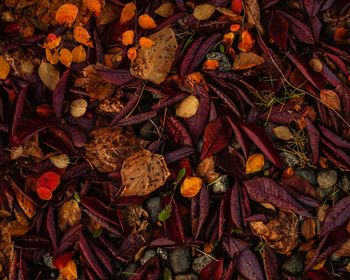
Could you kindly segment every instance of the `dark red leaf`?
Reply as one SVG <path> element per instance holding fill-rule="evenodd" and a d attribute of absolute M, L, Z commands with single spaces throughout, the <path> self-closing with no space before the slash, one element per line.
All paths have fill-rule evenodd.
<path fill-rule="evenodd" d="M 303 0 L 303 4 L 306 11 L 309 16 L 311 16 L 313 12 L 313 6 L 314 0 Z"/>
<path fill-rule="evenodd" d="M 230 125 L 236 137 L 236 139 L 238 142 L 243 152 L 245 158 L 248 158 L 249 154 L 249 141 L 246 136 L 247 135 L 244 135 L 236 124 L 231 118 L 227 117 L 226 119 Z"/>
<path fill-rule="evenodd" d="M 53 148 L 58 151 L 65 153 L 69 155 L 76 155 L 77 151 L 74 146 L 71 139 L 68 136 L 63 130 L 56 127 L 52 127 L 45 131 L 40 134 L 41 138 L 42 141 L 47 145 Z"/>
<path fill-rule="evenodd" d="M 310 119 L 306 117 L 305 120 L 306 120 L 308 135 L 309 135 L 311 150 L 312 152 L 313 164 L 316 165 L 318 161 L 319 157 L 319 132 L 313 123 Z"/>
<path fill-rule="evenodd" d="M 96 72 L 100 77 L 106 81 L 118 86 L 120 86 L 129 82 L 135 79 L 130 73 L 130 71 L 125 69 L 114 69 L 102 68 L 98 68 L 97 67 Z"/>
<path fill-rule="evenodd" d="M 66 231 L 59 242 L 58 245 L 57 249 L 55 253 L 58 255 L 62 253 L 75 244 L 79 239 L 82 229 L 82 225 L 80 224 L 73 226 Z"/>
<path fill-rule="evenodd" d="M 281 185 L 277 183 L 272 179 L 264 177 L 257 177 L 244 182 L 244 185 L 251 199 L 260 203 L 268 202 L 283 210 L 289 210 L 306 217 L 312 217 L 300 204 L 293 199 Z"/>
<path fill-rule="evenodd" d="M 140 96 L 139 97 L 140 92 L 139 94 L 133 93 L 135 94 L 130 94 L 129 97 L 127 104 L 117 113 L 110 124 L 110 126 L 111 126 L 117 123 L 123 118 L 128 115 L 131 111 L 136 105 L 138 101 Z"/>
<path fill-rule="evenodd" d="M 176 145 L 181 146 L 189 146 L 191 147 L 193 145 L 191 137 L 185 127 L 181 122 L 180 120 L 175 117 L 171 116 L 166 119 L 165 126 L 166 131 L 170 138 Z"/>
<path fill-rule="evenodd" d="M 22 118 L 23 111 L 27 93 L 28 91 L 28 86 L 24 86 L 26 87 L 21 88 L 19 92 L 16 100 L 15 107 L 13 115 L 13 119 L 11 129 L 11 135 L 15 135 L 21 122 Z"/>
<path fill-rule="evenodd" d="M 184 92 L 180 92 L 182 93 L 177 93 L 175 96 L 169 97 L 168 96 L 159 101 L 160 102 L 152 106 L 152 110 L 159 110 L 174 104 L 180 101 L 188 96 L 188 93 Z"/>
<path fill-rule="evenodd" d="M 235 259 L 232 259 L 229 264 L 226 270 L 224 275 L 223 280 L 231 280 L 233 278 L 233 274 L 236 267 L 236 263 Z"/>
<path fill-rule="evenodd" d="M 157 112 L 155 111 L 149 111 L 151 112 L 146 112 L 137 114 L 129 117 L 128 118 L 124 118 L 117 122 L 116 126 L 128 126 L 141 123 L 153 118 L 157 115 Z"/>
<path fill-rule="evenodd" d="M 124 260 L 128 262 L 135 258 L 134 256 L 140 249 L 142 247 L 146 244 L 144 237 L 141 234 L 137 233 L 130 233 L 122 242 L 117 252 L 117 255 L 122 257 Z"/>
<path fill-rule="evenodd" d="M 155 257 L 153 257 L 137 270 L 135 274 L 129 278 L 127 279 L 134 280 L 143 280 L 161 279 L 160 276 L 160 268 L 159 259 L 156 255 Z"/>
<path fill-rule="evenodd" d="M 108 254 L 98 246 L 92 242 L 90 241 L 91 248 L 104 267 L 105 267 L 110 275 L 113 275 L 113 270 L 114 272 L 112 260 Z"/>
<path fill-rule="evenodd" d="M 253 252 L 253 251 L 248 248 L 246 248 L 238 255 L 236 261 L 237 269 L 240 273 L 243 276 L 247 279 L 265 280 L 264 275 L 258 259 L 254 253 Z"/>
<path fill-rule="evenodd" d="M 63 74 L 59 81 L 58 82 L 53 92 L 52 100 L 53 102 L 53 108 L 55 115 L 59 118 L 60 118 L 62 114 L 64 98 L 67 84 L 70 73 L 70 69 L 67 69 Z"/>
<path fill-rule="evenodd" d="M 193 148 L 189 147 L 183 147 L 168 153 L 168 154 L 165 155 L 165 159 L 168 165 L 169 164 L 173 163 L 179 160 L 189 156 L 195 153 L 195 151 Z"/>
<path fill-rule="evenodd" d="M 289 25 L 287 20 L 282 17 L 274 10 L 270 19 L 269 26 L 269 35 L 272 40 L 277 44 L 277 46 L 283 50 L 287 50 L 287 41 L 288 27 Z"/>
<path fill-rule="evenodd" d="M 266 246 L 263 251 L 262 254 L 263 263 L 265 272 L 266 279 L 269 280 L 276 280 L 281 279 L 280 272 L 279 274 L 279 269 L 278 260 L 276 255 L 274 251 L 268 246 Z"/>
<path fill-rule="evenodd" d="M 240 187 L 238 183 L 238 181 L 236 181 L 231 190 L 230 208 L 230 212 L 232 221 L 237 227 L 242 228 L 241 206 L 241 203 L 239 197 L 240 197 L 239 193 L 240 191 Z"/>
<path fill-rule="evenodd" d="M 209 83 L 209 88 L 227 105 L 230 110 L 238 116 L 240 116 L 240 113 L 236 105 L 235 104 L 227 95 L 217 88 L 210 84 Z"/>
<path fill-rule="evenodd" d="M 342 138 L 324 126 L 320 124 L 318 124 L 318 127 L 323 136 L 325 137 L 335 145 L 342 148 L 346 149 L 350 149 L 350 142 L 343 138 Z"/>
<path fill-rule="evenodd" d="M 53 250 L 56 251 L 57 247 L 57 236 L 55 223 L 55 219 L 52 207 L 50 203 L 49 205 L 46 218 L 46 228 L 48 232 L 53 246 Z"/>
<path fill-rule="evenodd" d="M 195 237 L 197 239 L 202 228 L 205 222 L 209 212 L 209 199 L 207 187 L 203 186 L 200 191 L 199 194 L 199 213 Z"/>
<path fill-rule="evenodd" d="M 221 280 L 223 275 L 223 259 L 218 260 L 220 261 L 215 260 L 210 263 L 201 270 L 199 275 L 199 279 L 202 280 L 212 279 L 213 280 Z"/>

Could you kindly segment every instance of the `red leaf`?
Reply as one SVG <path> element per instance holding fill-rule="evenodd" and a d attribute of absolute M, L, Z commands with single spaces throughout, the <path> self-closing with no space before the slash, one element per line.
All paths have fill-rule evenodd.
<path fill-rule="evenodd" d="M 214 154 L 220 151 L 227 146 L 230 140 L 232 132 L 227 126 L 223 118 L 219 118 L 214 121 L 209 123 L 206 127 L 204 132 L 203 141 L 203 145 L 201 153 L 201 160 Z"/>
<path fill-rule="evenodd" d="M 72 258 L 74 253 L 70 252 L 66 252 L 68 253 L 64 253 L 56 257 L 54 257 L 53 261 L 53 265 L 58 269 L 62 269 Z"/>
<path fill-rule="evenodd" d="M 277 183 L 272 179 L 264 177 L 258 177 L 244 182 L 244 185 L 251 199 L 260 203 L 268 202 L 283 210 L 289 210 L 306 217 L 312 217 L 300 204 L 293 199 L 281 185 Z"/>
<path fill-rule="evenodd" d="M 277 45 L 277 46 L 283 50 L 287 50 L 287 41 L 288 27 L 289 25 L 287 20 L 283 18 L 274 10 L 269 23 L 269 33 L 270 37 Z"/>
<path fill-rule="evenodd" d="M 36 184 L 35 188 L 42 187 L 44 187 L 50 190 L 50 191 L 54 191 L 60 183 L 61 177 L 57 173 L 53 172 L 47 172 L 43 174 L 42 174 L 37 181 Z"/>
<path fill-rule="evenodd" d="M 172 117 L 168 117 L 166 121 L 165 126 L 167 133 L 172 141 L 176 144 L 180 146 L 193 146 L 192 140 L 191 137 L 183 124 L 182 124 L 180 120 L 175 117 L 171 116 Z"/>
<path fill-rule="evenodd" d="M 231 218 L 232 222 L 238 227 L 241 228 L 242 226 L 241 208 L 240 204 L 241 206 L 239 191 L 240 193 L 240 186 L 238 185 L 238 181 L 236 181 L 231 190 L 230 208 Z"/>
<path fill-rule="evenodd" d="M 313 163 L 315 165 L 317 164 L 319 157 L 319 132 L 310 119 L 306 117 L 305 120 L 306 120 L 308 135 L 309 135 L 311 150 L 312 151 Z"/>
<path fill-rule="evenodd" d="M 249 145 L 248 141 L 249 141 L 246 136 L 246 135 L 243 134 L 237 125 L 231 118 L 227 117 L 226 118 L 226 119 L 230 125 L 233 131 L 240 146 L 243 152 L 245 158 L 248 158 L 249 154 Z"/>
<path fill-rule="evenodd" d="M 231 5 L 231 10 L 236 14 L 240 14 L 242 11 L 243 6 L 242 1 L 243 0 L 232 0 Z"/>
<path fill-rule="evenodd" d="M 26 97 L 28 90 L 28 86 L 24 86 L 26 87 L 21 88 L 19 92 L 17 97 L 14 111 L 13 115 L 13 119 L 11 129 L 11 135 L 15 135 L 20 124 L 22 119 L 22 115 L 26 98 Z"/>
<path fill-rule="evenodd" d="M 229 109 L 233 112 L 238 116 L 240 116 L 240 113 L 237 107 L 233 101 L 227 95 L 217 88 L 210 84 L 209 83 L 209 88 L 227 105 Z"/>
<path fill-rule="evenodd" d="M 130 71 L 125 69 L 110 69 L 104 68 L 102 69 L 96 68 L 96 72 L 102 79 L 115 85 L 120 86 L 129 82 L 136 78 L 130 74 Z"/>
<path fill-rule="evenodd" d="M 57 245 L 57 237 L 55 223 L 55 219 L 52 207 L 50 203 L 48 210 L 46 218 L 46 228 L 49 234 L 53 247 L 54 251 L 56 251 Z"/>
<path fill-rule="evenodd" d="M 278 269 L 279 268 L 278 261 L 277 257 L 274 251 L 268 246 L 266 246 L 262 253 L 263 262 L 265 273 L 267 280 L 277 280 L 281 279 Z"/>
<path fill-rule="evenodd" d="M 209 212 L 209 199 L 208 192 L 206 187 L 202 187 L 199 193 L 199 214 L 196 232 L 195 234 L 195 238 L 198 238 L 200 231 L 202 228 L 205 222 Z"/>
<path fill-rule="evenodd" d="M 64 99 L 66 87 L 67 86 L 68 78 L 70 73 L 70 69 L 69 69 L 65 71 L 60 79 L 57 84 L 54 90 L 52 98 L 53 102 L 53 108 L 56 115 L 59 119 L 61 117 L 62 113 Z"/>
<path fill-rule="evenodd" d="M 214 260 L 206 266 L 200 271 L 199 279 L 201 280 L 205 280 L 209 279 L 214 280 L 218 280 L 222 279 L 223 273 L 223 259 L 221 259 L 218 261 Z"/>

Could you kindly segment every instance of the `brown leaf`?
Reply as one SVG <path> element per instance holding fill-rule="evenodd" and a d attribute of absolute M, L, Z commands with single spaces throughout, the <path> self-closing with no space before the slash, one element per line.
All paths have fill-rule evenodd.
<path fill-rule="evenodd" d="M 58 208 L 58 226 L 61 231 L 63 231 L 67 228 L 77 224 L 80 222 L 81 218 L 81 210 L 78 203 L 73 199 L 67 201 Z"/>
<path fill-rule="evenodd" d="M 122 179 L 124 187 L 123 194 L 122 192 L 121 196 L 143 196 L 148 194 L 156 190 L 164 184 L 167 179 L 170 175 L 167 165 L 162 155 L 154 154 L 147 150 L 142 150 L 135 153 L 124 160 L 121 172 Z"/>
<path fill-rule="evenodd" d="M 275 135 L 278 139 L 288 141 L 286 140 L 291 140 L 294 136 L 288 127 L 284 126 L 278 126 L 273 128 L 272 129 L 272 130 Z"/>
<path fill-rule="evenodd" d="M 54 66 L 49 63 L 42 61 L 40 65 L 38 70 L 38 74 L 44 85 L 52 91 L 54 91 L 55 88 L 59 80 L 59 72 Z"/>
<path fill-rule="evenodd" d="M 134 76 L 145 80 L 149 80 L 157 84 L 159 84 L 165 80 L 169 73 L 172 65 L 175 58 L 175 54 L 177 49 L 177 43 L 174 31 L 170 27 L 166 27 L 160 31 L 151 35 L 148 38 L 154 41 L 155 45 L 150 48 L 142 47 L 139 46 L 137 50 L 137 54 L 136 58 L 132 62 L 130 68 L 130 73 Z"/>
<path fill-rule="evenodd" d="M 301 232 L 303 236 L 304 236 L 306 240 L 309 240 L 315 237 L 316 233 L 316 224 L 314 220 L 315 219 L 309 218 L 305 218 L 301 225 Z"/>
<path fill-rule="evenodd" d="M 145 230 L 148 226 L 149 222 L 148 223 L 149 214 L 142 207 L 136 206 L 127 206 L 122 209 L 122 211 L 123 219 L 126 224 L 134 229 L 135 232 L 140 232 Z"/>
<path fill-rule="evenodd" d="M 196 19 L 201 20 L 206 20 L 210 18 L 215 11 L 216 8 L 213 6 L 209 4 L 200 4 L 202 5 L 197 5 L 194 10 L 194 12 L 193 14 Z"/>
<path fill-rule="evenodd" d="M 249 69 L 256 66 L 264 63 L 265 62 L 264 58 L 251 52 L 245 53 L 241 52 L 243 53 L 238 54 L 234 61 L 233 65 L 232 70 L 242 70 Z"/>
<path fill-rule="evenodd" d="M 169 1 L 166 1 L 162 3 L 155 11 L 156 14 L 163 17 L 168 17 L 174 14 L 176 6 L 173 2 Z"/>
<path fill-rule="evenodd" d="M 120 170 L 124 159 L 143 148 L 147 142 L 137 138 L 133 133 L 122 128 L 105 128 L 94 130 L 90 135 L 91 139 L 91 143 L 85 146 L 85 157 L 95 168 L 101 172 L 111 172 Z"/>
<path fill-rule="evenodd" d="M 323 103 L 327 106 L 337 111 L 341 111 L 341 103 L 338 95 L 332 90 L 326 89 L 324 89 L 320 91 L 320 98 Z"/>
<path fill-rule="evenodd" d="M 244 0 L 245 6 L 245 12 L 247 17 L 248 27 L 256 27 L 259 31 L 259 32 L 263 34 L 264 32 L 264 30 L 260 23 L 260 9 L 259 4 L 257 0 L 246 0 L 245 2 Z"/>

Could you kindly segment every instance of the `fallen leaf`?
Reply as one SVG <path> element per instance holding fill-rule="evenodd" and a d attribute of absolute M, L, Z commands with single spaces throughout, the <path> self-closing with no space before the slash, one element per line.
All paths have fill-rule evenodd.
<path fill-rule="evenodd" d="M 67 167 L 69 165 L 70 161 L 69 156 L 65 154 L 58 154 L 60 155 L 55 155 L 50 157 L 49 159 L 54 166 L 58 168 L 63 169 Z"/>
<path fill-rule="evenodd" d="M 12 237 L 17 237 L 25 235 L 29 230 L 30 229 L 30 225 L 29 221 L 23 212 L 17 211 L 15 209 L 15 216 L 16 220 L 10 221 L 8 225 L 9 228 L 7 229 L 9 230 Z"/>
<path fill-rule="evenodd" d="M 139 26 L 144 29 L 153 29 L 157 27 L 157 26 L 154 20 L 150 15 L 146 14 L 143 14 L 139 16 L 138 21 Z"/>
<path fill-rule="evenodd" d="M 134 31 L 132 30 L 128 30 L 124 32 L 123 31 L 122 38 L 122 44 L 128 46 L 126 45 L 130 45 L 133 44 L 134 40 Z"/>
<path fill-rule="evenodd" d="M 59 61 L 59 54 L 57 49 L 52 49 L 52 50 L 48 48 L 45 49 L 46 58 L 49 63 L 54 65 L 58 63 Z"/>
<path fill-rule="evenodd" d="M 232 70 L 244 70 L 249 69 L 256 66 L 264 63 L 265 62 L 264 58 L 254 53 L 250 52 L 244 53 L 242 52 L 238 54 L 234 61 L 233 65 Z"/>
<path fill-rule="evenodd" d="M 245 1 L 244 2 L 245 8 L 245 12 L 247 19 L 248 24 L 248 28 L 255 27 L 259 30 L 259 32 L 263 34 L 264 32 L 264 30 L 260 22 L 261 15 L 260 14 L 260 9 L 259 5 L 258 0 L 247 0 Z"/>
<path fill-rule="evenodd" d="M 128 49 L 127 54 L 128 59 L 132 61 L 134 61 L 136 59 L 137 55 L 137 51 L 135 47 L 130 47 L 132 48 Z"/>
<path fill-rule="evenodd" d="M 196 19 L 201 20 L 206 20 L 208 19 L 212 16 L 216 9 L 215 7 L 209 4 L 200 4 L 202 5 L 197 5 L 194 10 L 194 12 L 193 14 Z"/>
<path fill-rule="evenodd" d="M 181 118 L 189 118 L 195 115 L 199 107 L 199 101 L 195 96 L 191 95 L 190 95 L 181 102 L 176 109 L 176 116 L 180 117 Z"/>
<path fill-rule="evenodd" d="M 167 165 L 162 155 L 154 154 L 147 150 L 142 150 L 135 153 L 124 160 L 123 165 L 121 171 L 122 180 L 124 188 L 121 196 L 142 196 L 147 195 L 156 190 L 160 187 L 163 186 L 167 179 L 170 175 Z"/>
<path fill-rule="evenodd" d="M 84 0 L 83 3 L 85 7 L 86 7 L 93 13 L 98 17 L 99 16 L 101 12 L 102 6 L 101 2 L 104 3 L 104 0 Z"/>
<path fill-rule="evenodd" d="M 38 179 L 35 184 L 35 189 L 39 188 L 40 187 L 44 187 L 50 190 L 50 191 L 54 191 L 60 183 L 61 179 L 61 176 L 54 172 L 50 171 L 43 173 Z"/>
<path fill-rule="evenodd" d="M 61 25 L 65 25 L 72 26 L 77 16 L 79 10 L 77 6 L 73 4 L 64 4 L 60 6 L 56 12 L 55 18 L 57 23 Z"/>
<path fill-rule="evenodd" d="M 337 111 L 341 111 L 341 103 L 339 97 L 336 93 L 335 91 L 327 89 L 322 89 L 320 92 L 320 98 L 323 103 L 327 106 Z"/>
<path fill-rule="evenodd" d="M 243 52 L 248 52 L 253 48 L 255 40 L 254 40 L 252 35 L 251 34 L 248 30 L 244 30 L 241 35 L 239 44 L 238 45 L 238 49 Z"/>
<path fill-rule="evenodd" d="M 5 80 L 10 72 L 10 67 L 9 63 L 5 60 L 3 56 L 0 56 L 0 78 L 1 80 Z"/>
<path fill-rule="evenodd" d="M 125 23 L 126 23 L 134 18 L 136 14 L 136 5 L 132 2 L 126 4 L 125 5 L 122 10 L 120 19 L 120 23 L 124 24 Z"/>
<path fill-rule="evenodd" d="M 72 62 L 74 63 L 78 63 L 86 61 L 86 52 L 83 46 L 79 45 L 73 49 L 71 53 L 72 55 Z"/>
<path fill-rule="evenodd" d="M 64 65 L 69 68 L 72 62 L 73 57 L 71 52 L 67 49 L 66 48 L 62 48 L 60 51 L 59 58 L 60 62 Z"/>
<path fill-rule="evenodd" d="M 155 45 L 155 42 L 152 40 L 146 37 L 141 37 L 139 40 L 139 44 L 141 47 L 150 48 Z"/>
<path fill-rule="evenodd" d="M 309 240 L 315 237 L 316 235 L 316 224 L 314 220 L 314 219 L 309 218 L 305 218 L 301 224 L 301 232 L 305 239 L 308 240 Z"/>
<path fill-rule="evenodd" d="M 70 260 L 65 266 L 59 269 L 59 275 L 57 279 L 58 280 L 74 280 L 78 279 L 78 276 L 76 264 L 73 260 Z"/>
<path fill-rule="evenodd" d="M 88 104 L 86 100 L 84 99 L 77 99 L 73 101 L 72 101 L 70 105 L 70 112 L 72 116 L 77 118 L 82 116 L 85 114 Z"/>
<path fill-rule="evenodd" d="M 81 210 L 78 203 L 73 199 L 67 201 L 58 208 L 58 226 L 61 231 L 63 231 L 69 227 L 71 227 L 79 223 L 81 219 Z"/>
<path fill-rule="evenodd" d="M 246 174 L 248 174 L 258 172 L 264 167 L 265 163 L 265 159 L 263 154 L 258 153 L 250 156 L 249 157 L 247 160 L 246 165 Z"/>
<path fill-rule="evenodd" d="M 288 127 L 284 126 L 279 126 L 272 128 L 272 130 L 276 137 L 281 140 L 287 141 L 293 139 L 294 137 L 293 133 L 292 133 Z"/>
<path fill-rule="evenodd" d="M 203 182 L 201 178 L 197 177 L 186 177 L 183 182 L 180 189 L 182 196 L 190 198 L 191 197 L 193 197 L 198 194 L 200 190 L 202 187 Z"/>
<path fill-rule="evenodd" d="M 150 48 L 141 47 L 137 50 L 137 54 L 136 58 L 132 62 L 130 68 L 130 72 L 132 75 L 142 79 L 149 80 L 157 84 L 159 84 L 165 80 L 169 73 L 172 65 L 175 58 L 175 54 L 177 49 L 177 43 L 174 31 L 170 27 L 166 27 L 160 31 L 151 35 L 148 38 L 154 41 L 155 45 Z"/>
<path fill-rule="evenodd" d="M 74 39 L 78 42 L 91 48 L 93 48 L 94 47 L 92 41 L 91 42 L 91 37 L 89 33 L 84 27 L 80 26 L 76 26 L 74 29 L 73 34 Z"/>
<path fill-rule="evenodd" d="M 52 198 L 52 191 L 48 189 L 45 187 L 39 187 L 35 189 L 37 190 L 36 191 L 40 199 L 44 200 L 45 201 L 51 200 Z"/>
<path fill-rule="evenodd" d="M 42 61 L 40 65 L 38 70 L 38 74 L 41 80 L 47 88 L 49 88 L 53 92 L 59 80 L 59 72 L 54 66 L 49 63 Z"/>
<path fill-rule="evenodd" d="M 155 13 L 160 16 L 164 17 L 168 17 L 174 14 L 176 6 L 173 2 L 169 1 L 164 1 L 156 10 L 155 8 Z"/>
<path fill-rule="evenodd" d="M 50 33 L 46 38 L 44 43 L 42 47 L 45 48 L 53 49 L 59 47 L 60 43 L 61 45 L 62 38 L 53 33 Z"/>

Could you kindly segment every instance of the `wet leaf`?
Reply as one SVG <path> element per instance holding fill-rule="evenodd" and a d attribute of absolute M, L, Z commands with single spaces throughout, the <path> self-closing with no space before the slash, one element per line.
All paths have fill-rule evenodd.
<path fill-rule="evenodd" d="M 148 37 L 155 42 L 155 45 L 150 48 L 140 47 L 137 51 L 137 55 L 136 59 L 132 61 L 130 68 L 130 73 L 134 76 L 142 79 L 149 80 L 157 84 L 159 84 L 164 81 L 168 74 L 175 58 L 175 55 L 177 47 L 177 43 L 174 32 L 169 26 L 156 33 L 155 33 Z"/>
<path fill-rule="evenodd" d="M 202 5 L 197 5 L 194 10 L 194 12 L 193 14 L 196 19 L 201 20 L 206 20 L 210 18 L 215 11 L 216 8 L 213 6 L 209 4 L 200 4 Z"/>
<path fill-rule="evenodd" d="M 247 17 L 248 27 L 256 27 L 259 31 L 259 32 L 263 34 L 264 32 L 264 30 L 261 24 L 260 23 L 260 17 L 261 17 L 260 13 L 260 9 L 259 4 L 257 0 L 246 0 L 248 1 L 244 1 L 245 8 L 245 12 Z"/>
<path fill-rule="evenodd" d="M 61 78 L 59 80 L 53 92 L 53 108 L 55 113 L 58 118 L 60 118 L 62 114 L 64 100 L 65 92 L 67 86 L 68 80 L 70 74 L 70 70 L 66 70 L 63 74 Z"/>
<path fill-rule="evenodd" d="M 61 231 L 63 231 L 68 228 L 78 224 L 80 222 L 81 218 L 81 211 L 78 203 L 73 199 L 69 200 L 63 204 L 58 208 L 58 226 Z"/>
<path fill-rule="evenodd" d="M 50 191 L 54 191 L 60 183 L 61 179 L 60 175 L 54 172 L 49 171 L 44 173 L 38 178 L 38 179 L 35 184 L 35 188 L 44 187 L 50 190 Z"/>
<path fill-rule="evenodd" d="M 48 88 L 52 91 L 54 91 L 59 81 L 59 72 L 54 66 L 49 63 L 42 61 L 40 65 L 38 70 L 38 74 L 41 80 L 47 88 Z"/>
<path fill-rule="evenodd" d="M 73 280 L 78 279 L 78 274 L 76 264 L 73 260 L 70 260 L 65 266 L 59 269 L 59 273 L 60 273 L 57 279 L 60 280 Z"/>
<path fill-rule="evenodd" d="M 261 154 L 252 154 L 254 155 L 249 156 L 246 163 L 246 174 L 254 173 L 257 172 L 261 171 L 265 164 L 265 159 L 263 155 Z"/>

